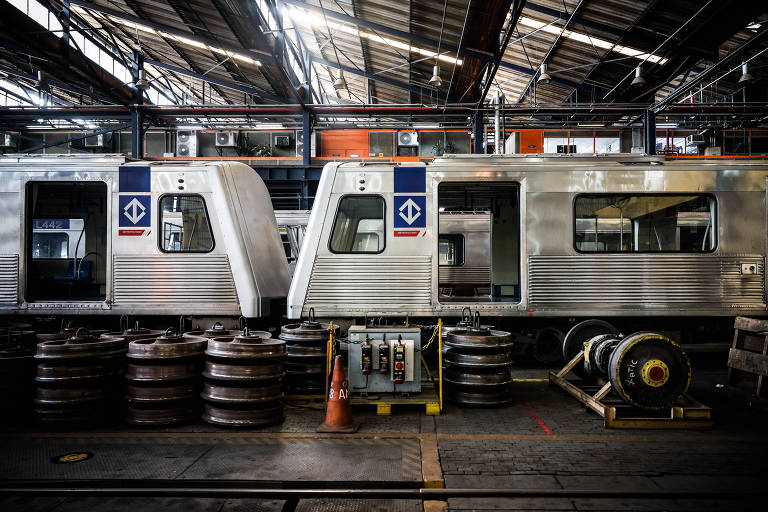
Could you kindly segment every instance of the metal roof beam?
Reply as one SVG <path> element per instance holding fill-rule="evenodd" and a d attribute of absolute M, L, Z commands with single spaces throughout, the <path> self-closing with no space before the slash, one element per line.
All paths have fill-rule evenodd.
<path fill-rule="evenodd" d="M 57 88 L 72 94 L 81 95 L 97 99 L 107 103 L 114 103 L 115 99 L 106 96 L 94 91 L 87 90 L 71 84 L 66 84 L 57 80 L 48 77 L 47 81 L 50 86 Z M 36 81 L 37 77 L 19 70 L 2 65 L 0 65 L 0 71 L 24 79 L 32 81 Z"/>
<path fill-rule="evenodd" d="M 761 27 L 755 35 L 698 74 L 694 78 L 679 86 L 672 92 L 654 104 L 651 108 L 654 112 L 659 112 L 695 87 L 700 84 L 715 71 L 725 65 L 735 60 L 746 50 L 764 37 L 768 32 L 768 24 Z"/>
<path fill-rule="evenodd" d="M 410 91 L 419 94 L 423 94 L 428 91 L 432 92 L 431 88 L 421 87 L 365 72 L 353 67 L 343 65 L 313 56 L 309 56 L 312 62 L 342 70 L 346 73 L 364 77 L 368 79 L 390 85 L 401 89 Z M 437 92 L 437 97 L 444 100 L 446 96 L 446 93 Z"/>
<path fill-rule="evenodd" d="M 253 50 L 225 44 L 221 42 L 170 26 L 158 23 L 114 9 L 95 4 L 85 0 L 70 0 L 70 4 L 80 6 L 91 11 L 121 19 L 133 23 L 144 26 L 176 36 L 184 38 L 207 45 L 247 56 L 255 60 L 262 62 L 276 63 L 275 59 L 269 52 Z"/>
<path fill-rule="evenodd" d="M 420 43 L 427 46 L 437 48 L 439 47 L 447 52 L 456 53 L 458 58 L 462 55 L 469 55 L 486 60 L 492 60 L 495 56 L 487 53 L 467 48 L 459 48 L 444 42 L 440 45 L 438 41 L 417 34 L 413 34 L 373 22 L 368 21 L 341 13 L 328 9 L 324 9 L 301 0 L 282 0 L 282 3 L 295 6 L 316 14 L 332 19 L 360 27 L 369 29 L 379 34 L 384 34 L 407 41 Z"/>
<path fill-rule="evenodd" d="M 285 98 L 282 98 L 256 88 L 235 83 L 215 78 L 176 66 L 151 59 L 144 59 L 144 62 L 153 66 L 201 80 L 202 81 L 221 86 L 230 89 L 249 94 L 280 103 L 287 103 Z"/>
<path fill-rule="evenodd" d="M 577 14 L 573 18 L 573 22 L 581 25 L 618 36 L 624 35 L 624 31 L 613 26 L 585 19 L 583 15 Z M 525 8 L 543 14 L 564 20 L 568 20 L 570 16 L 568 13 L 559 10 L 529 2 L 527 2 Z"/>

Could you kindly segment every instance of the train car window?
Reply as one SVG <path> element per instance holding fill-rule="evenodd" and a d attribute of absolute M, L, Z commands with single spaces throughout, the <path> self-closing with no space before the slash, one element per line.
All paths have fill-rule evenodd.
<path fill-rule="evenodd" d="M 165 195 L 160 198 L 160 249 L 165 252 L 210 252 L 214 246 L 214 241 L 204 200 L 200 195 Z"/>
<path fill-rule="evenodd" d="M 464 263 L 464 236 L 456 234 L 454 235 L 445 235 L 441 234 L 438 241 L 439 263 L 440 266 L 462 266 Z"/>
<path fill-rule="evenodd" d="M 332 253 L 370 253 L 377 254 L 383 252 L 385 245 L 385 200 L 380 196 L 346 196 L 340 200 L 331 236 L 329 247 Z"/>
<path fill-rule="evenodd" d="M 48 258 L 53 259 L 67 259 L 69 256 L 69 236 L 67 233 L 45 232 L 33 232 L 32 249 L 32 259 L 39 259 Z"/>
<path fill-rule="evenodd" d="M 609 195 L 579 195 L 574 202 L 574 246 L 580 252 L 680 252 L 693 253 L 714 251 L 717 245 L 715 219 L 716 200 L 713 196 L 701 194 L 671 195 L 667 194 Z"/>

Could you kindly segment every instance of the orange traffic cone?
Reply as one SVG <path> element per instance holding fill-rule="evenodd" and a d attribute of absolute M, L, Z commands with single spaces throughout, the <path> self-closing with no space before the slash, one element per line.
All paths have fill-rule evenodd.
<path fill-rule="evenodd" d="M 352 433 L 357 431 L 360 424 L 353 421 L 350 403 L 348 384 L 343 365 L 341 356 L 337 355 L 334 362 L 334 367 L 328 401 L 325 421 L 317 427 L 316 432 L 321 433 Z"/>

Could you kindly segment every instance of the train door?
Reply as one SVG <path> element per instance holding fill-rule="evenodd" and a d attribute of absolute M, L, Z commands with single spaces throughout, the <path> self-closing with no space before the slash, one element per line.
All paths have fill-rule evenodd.
<path fill-rule="evenodd" d="M 519 185 L 515 183 L 503 183 L 451 182 L 440 184 L 438 189 L 439 225 L 438 245 L 439 301 L 444 302 L 520 302 L 520 216 Z"/>
<path fill-rule="evenodd" d="M 43 182 L 28 182 L 26 187 L 25 216 L 25 261 L 26 277 L 25 298 L 28 302 L 41 301 L 97 301 L 106 299 L 107 235 L 107 185 L 103 182 L 69 182 L 47 181 Z"/>

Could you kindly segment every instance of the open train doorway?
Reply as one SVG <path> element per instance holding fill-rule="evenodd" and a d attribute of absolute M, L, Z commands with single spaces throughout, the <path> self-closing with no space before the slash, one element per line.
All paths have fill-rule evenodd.
<path fill-rule="evenodd" d="M 439 184 L 438 191 L 439 225 L 438 234 L 439 301 L 444 302 L 520 302 L 520 226 L 519 187 L 517 183 L 501 182 L 450 182 Z"/>
<path fill-rule="evenodd" d="M 26 273 L 26 297 L 27 302 L 42 301 L 98 301 L 106 299 L 106 273 L 108 228 L 107 217 L 107 185 L 102 182 L 50 182 L 28 182 L 26 190 L 26 211 L 25 219 L 26 241 L 25 253 Z"/>

